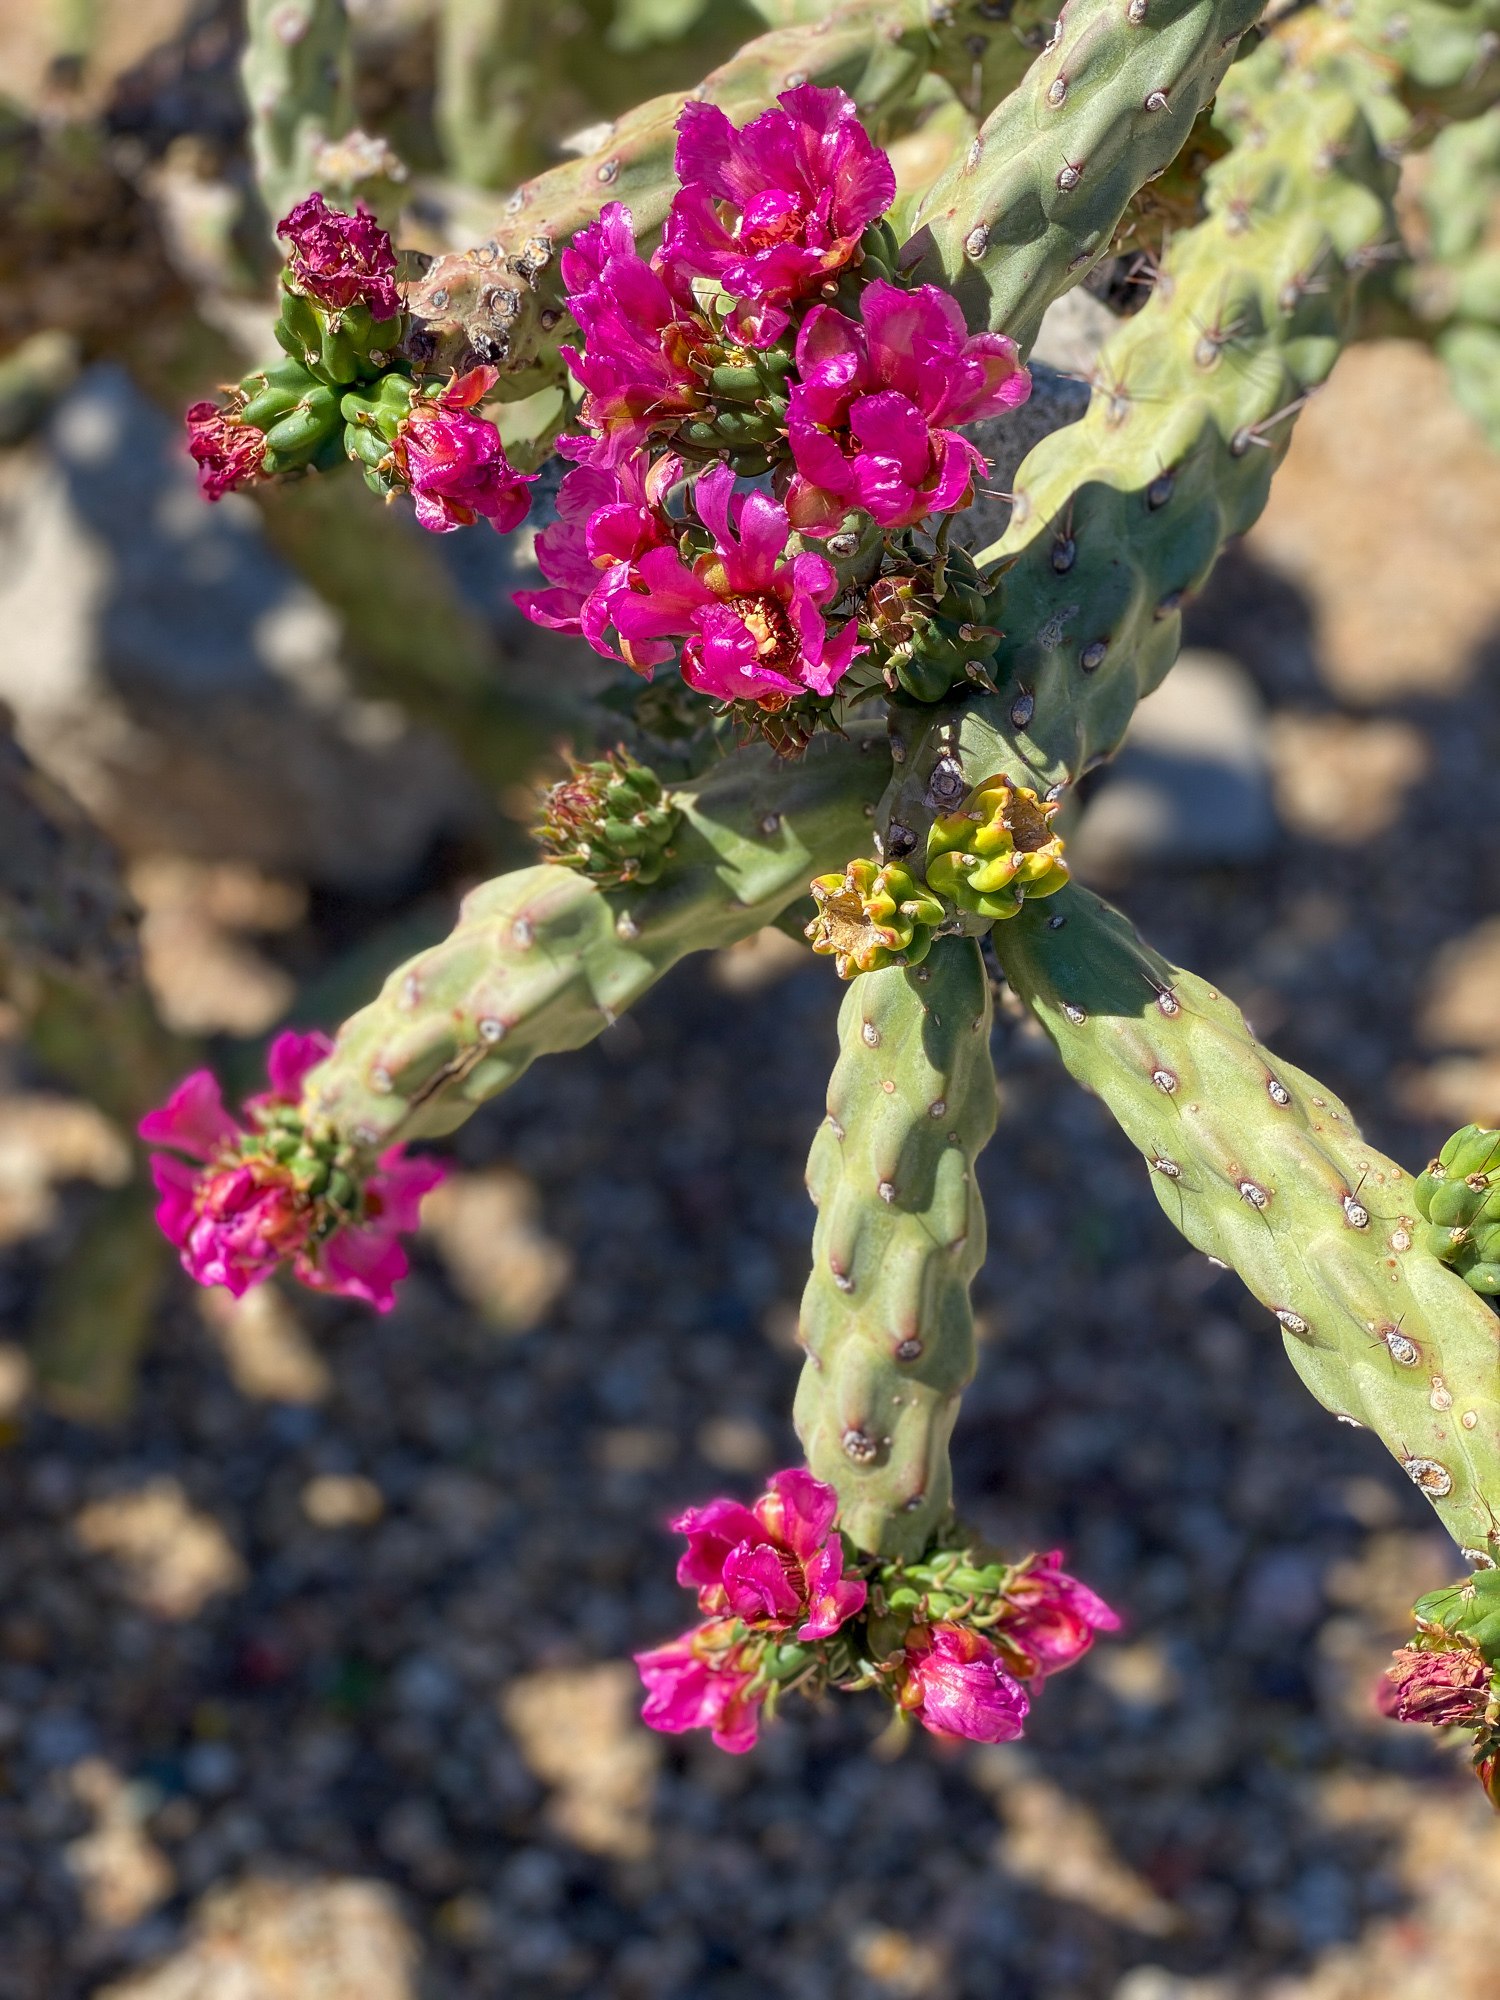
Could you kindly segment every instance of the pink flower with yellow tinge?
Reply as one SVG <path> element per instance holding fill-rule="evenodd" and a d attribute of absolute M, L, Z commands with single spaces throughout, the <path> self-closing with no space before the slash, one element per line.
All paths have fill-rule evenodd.
<path fill-rule="evenodd" d="M 585 391 L 581 421 L 596 437 L 589 455 L 597 462 L 612 462 L 637 448 L 656 431 L 671 429 L 703 406 L 703 376 L 694 365 L 711 334 L 696 306 L 687 276 L 669 262 L 659 266 L 641 258 L 636 248 L 631 212 L 623 203 L 605 205 L 597 222 L 579 232 L 561 256 L 560 270 L 568 290 L 567 305 L 583 335 L 581 348 L 563 347 L 564 359 Z"/>
<path fill-rule="evenodd" d="M 712 1621 L 662 1646 L 633 1656 L 647 1693 L 641 1716 L 649 1727 L 665 1733 L 682 1733 L 695 1728 L 709 1728 L 715 1745 L 735 1755 L 748 1751 L 756 1742 L 763 1696 L 748 1693 L 755 1677 L 753 1668 L 744 1664 L 744 1647 L 735 1641 L 733 1621 Z"/>
<path fill-rule="evenodd" d="M 188 451 L 197 466 L 200 491 L 206 500 L 216 502 L 229 492 L 256 482 L 262 475 L 262 463 L 266 448 L 266 436 L 257 426 L 244 422 L 231 410 L 206 399 L 190 405 L 185 414 L 188 437 Z"/>
<path fill-rule="evenodd" d="M 1380 1712 L 1392 1720 L 1435 1726 L 1477 1726 L 1483 1722 L 1490 1699 L 1493 1670 L 1482 1652 L 1469 1646 L 1435 1650 L 1409 1646 L 1398 1651 L 1375 1693 Z"/>
<path fill-rule="evenodd" d="M 200 1284 L 225 1286 L 236 1298 L 286 1264 L 309 1287 L 364 1300 L 384 1312 L 394 1304 L 394 1289 L 409 1267 L 399 1237 L 417 1227 L 422 1196 L 443 1178 L 444 1169 L 433 1159 L 406 1159 L 401 1145 L 388 1149 L 341 1203 L 328 1193 L 329 1174 L 313 1150 L 300 1149 L 282 1114 L 296 1106 L 305 1076 L 333 1046 L 321 1033 L 278 1035 L 268 1054 L 269 1089 L 245 1103 L 242 1123 L 225 1110 L 217 1080 L 206 1070 L 192 1073 L 138 1127 L 141 1138 L 160 1150 L 150 1162 L 159 1197 L 157 1223 L 178 1250 L 184 1269 Z M 292 1143 L 273 1143 L 289 1130 Z"/>
<path fill-rule="evenodd" d="M 673 202 L 657 261 L 715 281 L 741 304 L 733 319 L 736 334 L 759 347 L 776 340 L 789 322 L 787 305 L 814 292 L 852 261 L 865 228 L 884 214 L 895 198 L 895 177 L 888 157 L 866 134 L 852 100 L 840 89 L 804 84 L 782 93 L 775 105 L 738 130 L 716 104 L 689 101 L 679 116 L 675 167 L 682 187 Z"/>
<path fill-rule="evenodd" d="M 792 524 L 807 534 L 831 534 L 849 511 L 863 510 L 884 527 L 904 526 L 967 505 L 975 475 L 987 469 L 985 457 L 952 427 L 1017 407 L 1027 399 L 1031 385 L 1013 340 L 998 334 L 970 335 L 954 298 L 932 285 L 907 290 L 878 279 L 861 294 L 861 322 L 824 305 L 809 313 L 796 340 L 797 381 L 789 397 L 788 434 L 796 469 L 786 499 Z"/>
<path fill-rule="evenodd" d="M 397 478 L 411 490 L 418 522 L 430 532 L 445 533 L 486 520 L 498 533 L 510 532 L 524 520 L 530 508 L 529 485 L 537 475 L 521 473 L 509 464 L 497 428 L 474 411 L 499 378 L 497 369 L 483 365 L 457 377 L 435 396 L 413 394 L 410 410 L 396 434 L 390 458 Z"/>
<path fill-rule="evenodd" d="M 315 191 L 294 207 L 277 226 L 277 235 L 293 245 L 288 272 L 298 289 L 333 313 L 365 305 L 375 322 L 393 319 L 403 306 L 396 282 L 396 260 L 391 238 L 362 202 L 352 214 L 331 208 L 322 195 Z"/>
<path fill-rule="evenodd" d="M 1005 1588 L 1007 1614 L 1003 1626 L 1004 1637 L 1030 1664 L 1028 1677 L 1039 1687 L 1047 1675 L 1074 1665 L 1091 1648 L 1096 1632 L 1120 1630 L 1121 1619 L 1094 1591 L 1061 1569 L 1062 1551 L 1055 1550 L 1032 1560 Z"/>
<path fill-rule="evenodd" d="M 683 636 L 682 674 L 691 687 L 722 700 L 748 700 L 774 712 L 804 693 L 830 694 L 860 649 L 854 620 L 830 628 L 823 613 L 840 589 L 835 570 L 823 557 L 806 552 L 784 560 L 790 525 L 785 509 L 762 493 L 734 496 L 734 475 L 728 467 L 717 467 L 698 481 L 694 496 L 695 511 L 714 539 L 712 548 L 688 565 L 674 545 L 650 549 L 635 563 L 633 587 L 612 601 L 612 615 L 626 661 L 644 671 L 664 657 L 658 642 L 669 636 Z"/>
<path fill-rule="evenodd" d="M 1030 1699 L 1021 1684 L 1008 1672 L 994 1643 L 970 1628 L 950 1623 L 914 1626 L 907 1634 L 899 1695 L 899 1707 L 936 1735 L 985 1743 L 1009 1742 L 1022 1734 Z"/>
<path fill-rule="evenodd" d="M 678 1582 L 697 1589 L 700 1609 L 707 1613 L 730 1614 L 755 1630 L 787 1632 L 804 1641 L 828 1638 L 865 1605 L 868 1587 L 862 1580 L 843 1576 L 843 1544 L 834 1527 L 838 1500 L 834 1489 L 801 1468 L 775 1473 L 766 1491 L 751 1509 L 725 1497 L 686 1511 L 671 1524 L 689 1543 L 677 1570 Z"/>

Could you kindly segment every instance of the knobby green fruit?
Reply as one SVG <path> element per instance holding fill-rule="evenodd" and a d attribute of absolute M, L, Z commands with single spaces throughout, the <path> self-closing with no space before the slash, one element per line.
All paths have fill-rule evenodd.
<path fill-rule="evenodd" d="M 843 1531 L 865 1552 L 911 1558 L 921 1555 L 951 1507 L 948 1441 L 976 1359 L 969 1287 L 985 1256 L 985 1220 L 974 1164 L 996 1123 L 996 1089 L 989 1056 L 990 994 L 978 944 L 969 938 L 937 938 L 924 963 L 914 969 L 890 966 L 854 980 L 838 1017 L 840 1053 L 830 1084 L 827 1115 L 813 1141 L 806 1178 L 816 1209 L 812 1271 L 801 1303 L 800 1340 L 807 1354 L 793 1416 L 811 1470 L 838 1490 Z"/>
<path fill-rule="evenodd" d="M 377 999 L 342 1025 L 332 1054 L 307 1079 L 303 1108 L 309 1120 L 325 1122 L 363 1153 L 379 1152 L 396 1140 L 448 1133 L 516 1080 L 538 1056 L 581 1046 L 600 1033 L 680 958 L 749 937 L 806 892 L 807 882 L 867 839 L 872 805 L 889 767 L 879 731 L 867 723 L 818 740 L 800 762 L 787 765 L 757 746 L 726 756 L 704 779 L 671 794 L 682 815 L 658 879 L 607 891 L 583 873 L 546 864 L 509 873 L 470 893 L 450 937 L 395 969 Z"/>
<path fill-rule="evenodd" d="M 1430 1252 L 1452 1266 L 1473 1290 L 1486 1294 L 1500 1293 L 1500 1133 L 1471 1124 L 1452 1137 L 1416 1181 L 1415 1200 L 1428 1226 L 1422 1233 L 1424 1245 Z"/>
<path fill-rule="evenodd" d="M 1347 1109 L 1325 1087 L 1257 1043 L 1237 1008 L 1211 986 L 1148 949 L 1117 910 L 1074 886 L 1048 904 L 1030 905 L 992 937 L 1006 979 L 1048 1030 L 1070 1072 L 1102 1100 L 1151 1167 L 1154 1189 L 1169 1218 L 1200 1249 L 1234 1268 L 1279 1321 L 1293 1366 L 1325 1407 L 1377 1432 L 1474 1562 L 1500 1557 L 1500 1345 L 1495 1314 L 1424 1246 L 1413 1178 L 1362 1138 Z"/>
<path fill-rule="evenodd" d="M 867 858 L 852 859 L 841 873 L 833 872 L 814 878 L 810 887 L 818 912 L 804 931 L 815 953 L 834 956 L 837 977 L 846 979 L 893 965 L 917 966 L 928 956 L 936 929 L 948 915 L 941 904 L 901 861 L 881 864 Z"/>
<path fill-rule="evenodd" d="M 1069 867 L 1063 857 L 1064 841 L 1051 825 L 1061 806 L 1060 799 L 1039 799 L 1035 792 L 996 776 L 975 789 L 959 810 L 939 815 L 928 831 L 926 876 L 929 887 L 960 911 L 998 922 L 1016 916 L 1025 901 L 1052 896 L 1069 881 Z"/>
<path fill-rule="evenodd" d="M 544 795 L 538 838 L 547 859 L 579 870 L 607 889 L 634 881 L 647 886 L 660 876 L 681 813 L 652 771 L 621 748 L 600 759 L 578 764 Z"/>

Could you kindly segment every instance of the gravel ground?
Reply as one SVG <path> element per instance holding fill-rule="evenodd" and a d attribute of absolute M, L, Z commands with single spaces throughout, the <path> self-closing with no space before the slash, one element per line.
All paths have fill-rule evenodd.
<path fill-rule="evenodd" d="M 1025 1744 L 976 1753 L 917 1741 L 892 1758 L 873 1701 L 794 1709 L 742 1760 L 640 1730 L 627 1654 L 686 1623 L 665 1516 L 789 1460 L 794 1318 L 811 1218 L 800 1177 L 830 1059 L 837 994 L 826 969 L 767 941 L 680 974 L 594 1047 L 544 1066 L 463 1131 L 402 1302 L 388 1319 L 267 1290 L 237 1310 L 174 1286 L 131 1418 L 108 1432 L 68 1424 L 28 1399 L 22 1349 L 0 1344 L 0 2000 L 462 2000 L 581 1994 L 619 2000 L 882 1999 L 1116 2000 L 1487 2000 L 1499 1991 L 1491 1957 L 1500 1832 L 1450 1752 L 1374 1717 L 1368 1693 L 1415 1592 L 1456 1572 L 1454 1551 L 1374 1438 L 1338 1426 L 1300 1390 L 1265 1314 L 1169 1230 L 1134 1155 L 1031 1031 L 1001 1011 L 1001 1128 L 983 1163 L 994 1247 L 979 1288 L 985 1355 L 956 1438 L 957 1486 L 975 1523 L 1009 1547 L 1056 1545 L 1127 1617 L 1126 1634 L 1048 1688 Z M 1264 695 L 1281 833 L 1239 868 L 1158 867 L 1121 891 L 1152 941 L 1232 991 L 1270 1042 L 1350 1098 L 1378 1141 L 1414 1163 L 1479 1100 L 1500 1043 L 1493 937 L 1475 924 L 1497 904 L 1498 586 L 1471 565 L 1454 609 L 1447 500 L 1459 482 L 1465 533 L 1500 529 L 1500 476 L 1459 433 L 1425 358 L 1389 348 L 1362 353 L 1310 419 L 1268 520 L 1195 611 L 1194 640 L 1237 655 Z M 0 1144 L 14 1249 L 0 1272 L 0 1317 L 15 1324 L 96 1194 L 72 1183 L 50 1203 L 10 1167 Z M 1402 624 L 1380 613 L 1380 507 L 1398 479 L 1421 495 L 1404 530 Z M 49 1173 L 118 1180 L 117 1141 L 80 1132 L 76 1109 Z M 1297 567 L 1314 520 L 1339 519 L 1326 573 Z M 1357 491 L 1329 445 L 1360 437 Z"/>

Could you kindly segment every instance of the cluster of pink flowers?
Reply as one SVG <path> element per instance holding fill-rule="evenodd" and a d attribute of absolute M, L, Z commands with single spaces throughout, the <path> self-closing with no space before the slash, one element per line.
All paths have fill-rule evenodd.
<path fill-rule="evenodd" d="M 1088 1652 L 1097 1633 L 1118 1631 L 1122 1621 L 1097 1593 L 1061 1568 L 1062 1552 L 1055 1549 L 1020 1566 L 1004 1587 L 1005 1615 L 1001 1628 L 1006 1644 L 1015 1657 L 1017 1668 L 1037 1688 L 1047 1676 L 1072 1666 Z"/>
<path fill-rule="evenodd" d="M 396 279 L 396 259 L 391 237 L 361 202 L 352 215 L 331 208 L 321 194 L 315 191 L 295 206 L 277 225 L 277 235 L 293 246 L 287 274 L 296 287 L 331 313 L 341 313 L 362 305 L 377 323 L 393 319 L 403 310 Z"/>
<path fill-rule="evenodd" d="M 241 1123 L 227 1112 L 216 1080 L 206 1069 L 189 1075 L 138 1127 L 141 1138 L 160 1150 L 150 1162 L 158 1194 L 157 1223 L 179 1252 L 184 1269 L 200 1284 L 226 1287 L 236 1298 L 286 1264 L 300 1281 L 314 1288 L 362 1300 L 388 1311 L 409 1264 L 399 1238 L 416 1227 L 422 1198 L 445 1174 L 441 1165 L 430 1159 L 407 1159 L 400 1145 L 387 1149 L 371 1172 L 351 1184 L 344 1203 L 329 1196 L 330 1166 L 309 1146 L 297 1144 L 295 1114 L 304 1078 L 332 1049 L 327 1036 L 287 1032 L 275 1038 L 267 1057 L 269 1089 L 243 1105 Z"/>
<path fill-rule="evenodd" d="M 444 533 L 485 520 L 499 533 L 508 533 L 520 524 L 529 510 L 528 486 L 536 475 L 520 473 L 509 464 L 497 428 L 474 409 L 494 385 L 498 371 L 481 365 L 456 378 L 435 396 L 414 394 L 408 416 L 401 422 L 391 451 L 395 478 L 411 492 L 418 524 L 431 532 Z"/>
<path fill-rule="evenodd" d="M 860 650 L 852 620 L 823 631 L 840 584 L 831 563 L 788 548 L 793 534 L 827 540 L 855 516 L 895 530 L 965 505 L 987 461 L 954 427 L 1024 402 L 1031 383 L 1009 338 L 968 334 L 956 303 L 940 289 L 875 280 L 858 290 L 858 320 L 824 302 L 841 281 L 857 280 L 863 234 L 891 206 L 895 175 L 842 91 L 800 85 L 740 131 L 712 104 L 690 103 L 680 117 L 676 166 L 680 182 L 660 247 L 648 261 L 637 251 L 629 209 L 614 203 L 573 240 L 560 266 L 582 342 L 564 352 L 583 389 L 583 438 L 571 442 L 557 525 L 538 540 L 537 559 L 552 588 L 517 595 L 523 612 L 649 674 L 680 650 L 683 678 L 703 693 L 776 711 L 802 695 L 829 696 Z M 712 452 L 722 375 L 754 381 L 779 342 L 778 401 L 738 388 L 760 419 L 784 411 L 774 437 L 755 436 L 779 497 L 736 495 L 729 464 L 693 476 L 692 453 Z"/>

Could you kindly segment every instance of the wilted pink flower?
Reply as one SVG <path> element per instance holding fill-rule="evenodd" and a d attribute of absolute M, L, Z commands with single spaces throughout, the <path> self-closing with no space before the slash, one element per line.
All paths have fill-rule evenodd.
<path fill-rule="evenodd" d="M 256 481 L 261 475 L 261 466 L 266 447 L 266 436 L 259 428 L 240 419 L 233 411 L 206 399 L 192 404 L 185 413 L 189 453 L 197 465 L 200 491 L 212 503 L 229 491 Z"/>
<path fill-rule="evenodd" d="M 352 215 L 332 208 L 316 191 L 297 204 L 278 225 L 277 234 L 293 244 L 289 273 L 299 289 L 333 313 L 358 305 L 365 305 L 376 322 L 391 319 L 402 310 L 395 277 L 396 261 L 391 238 L 362 202 Z"/>
<path fill-rule="evenodd" d="M 906 1637 L 900 1706 L 934 1734 L 988 1743 L 1006 1742 L 1020 1736 L 1030 1705 L 1026 1691 L 1007 1671 L 994 1644 L 970 1628 L 940 1623 L 914 1626 Z"/>
<path fill-rule="evenodd" d="M 744 1662 L 746 1648 L 734 1643 L 732 1621 L 711 1621 L 658 1648 L 633 1656 L 647 1691 L 641 1717 L 652 1728 L 665 1733 L 681 1733 L 694 1728 L 709 1728 L 715 1745 L 735 1755 L 749 1750 L 756 1742 L 762 1697 L 747 1694 L 755 1675 Z"/>
<path fill-rule="evenodd" d="M 644 670 L 664 657 L 656 642 L 669 635 L 683 635 L 682 672 L 690 686 L 723 700 L 750 700 L 775 711 L 803 693 L 830 694 L 859 648 L 854 620 L 830 629 L 822 611 L 840 590 L 836 573 L 822 557 L 807 552 L 782 561 L 790 528 L 786 510 L 762 493 L 733 496 L 734 474 L 720 465 L 698 480 L 693 501 L 698 515 L 714 537 L 714 547 L 688 567 L 674 545 L 649 549 L 635 565 L 635 587 L 614 599 L 611 611 L 626 660 Z"/>
<path fill-rule="evenodd" d="M 1436 1727 L 1455 1725 L 1476 1726 L 1484 1720 L 1494 1670 L 1477 1648 L 1459 1647 L 1435 1651 L 1408 1646 L 1393 1654 L 1393 1663 L 1375 1690 L 1379 1710 L 1392 1720 L 1427 1724 Z"/>
<path fill-rule="evenodd" d="M 746 303 L 735 316 L 736 331 L 760 347 L 776 339 L 789 322 L 785 304 L 807 295 L 849 262 L 867 225 L 884 214 L 895 197 L 895 177 L 889 160 L 864 131 L 852 100 L 840 90 L 804 84 L 780 94 L 777 105 L 737 130 L 718 106 L 690 101 L 679 116 L 676 170 L 682 185 L 673 202 L 658 260 L 716 280 L 728 294 Z"/>
<path fill-rule="evenodd" d="M 614 466 L 578 464 L 563 477 L 557 499 L 557 520 L 537 537 L 535 553 L 540 568 L 554 588 L 514 593 L 514 601 L 532 622 L 559 631 L 581 634 L 596 651 L 610 658 L 622 658 L 606 637 L 618 597 L 632 587 L 638 557 L 670 540 L 675 528 L 664 510 L 667 497 L 682 475 L 681 461 L 667 454 L 652 460 L 638 452 Z M 672 644 L 642 642 L 637 664 L 655 664 L 673 656 Z M 558 449 L 577 457 L 577 439 L 564 439 Z"/>
<path fill-rule="evenodd" d="M 531 505 L 527 488 L 536 475 L 521 473 L 509 464 L 496 426 L 473 411 L 493 386 L 499 371 L 485 365 L 457 377 L 436 396 L 413 395 L 410 413 L 402 422 L 391 450 L 395 471 L 411 490 L 418 522 L 430 532 L 446 533 L 484 518 L 500 533 L 510 532 L 523 521 Z"/>
<path fill-rule="evenodd" d="M 862 324 L 826 305 L 809 312 L 796 341 L 797 379 L 789 404 L 788 433 L 796 470 L 786 501 L 792 522 L 805 533 L 830 533 L 851 509 L 864 509 L 882 526 L 911 525 L 932 512 L 948 512 L 966 503 L 974 474 L 988 468 L 982 453 L 950 427 L 1016 407 L 1030 395 L 1030 376 L 1018 361 L 1015 341 L 999 334 L 969 334 L 954 298 L 933 285 L 906 290 L 878 279 L 861 294 Z"/>
<path fill-rule="evenodd" d="M 752 1509 L 725 1498 L 685 1511 L 671 1525 L 689 1541 L 677 1571 L 679 1583 L 697 1588 L 701 1611 L 731 1614 L 753 1628 L 782 1632 L 794 1629 L 798 1640 L 826 1639 L 866 1604 L 866 1583 L 843 1576 L 843 1546 L 834 1526 L 837 1507 L 836 1491 L 801 1468 L 777 1472 Z"/>
<path fill-rule="evenodd" d="M 1061 1569 L 1062 1553 L 1056 1550 L 1032 1560 L 1006 1588 L 1007 1615 L 1002 1630 L 1005 1639 L 1030 1661 L 1030 1676 L 1039 1686 L 1048 1674 L 1070 1667 L 1091 1648 L 1096 1631 L 1118 1631 L 1122 1620 L 1096 1593 Z"/>
<path fill-rule="evenodd" d="M 400 1145 L 385 1152 L 358 1192 L 358 1220 L 331 1206 L 313 1184 L 325 1179 L 306 1158 L 285 1157 L 268 1142 L 266 1128 L 276 1113 L 297 1104 L 305 1074 L 327 1055 L 332 1045 L 324 1035 L 285 1033 L 277 1037 L 268 1054 L 269 1090 L 245 1103 L 243 1125 L 225 1111 L 217 1082 L 208 1070 L 195 1072 L 178 1085 L 164 1106 L 147 1114 L 137 1129 L 147 1144 L 164 1149 L 150 1163 L 159 1197 L 157 1220 L 191 1277 L 205 1285 L 224 1285 L 237 1297 L 285 1263 L 308 1286 L 364 1300 L 385 1312 L 394 1302 L 394 1287 L 409 1268 L 397 1236 L 416 1227 L 421 1197 L 443 1177 L 443 1167 L 429 1159 L 407 1160 Z"/>
<path fill-rule="evenodd" d="M 658 268 L 642 259 L 636 249 L 631 212 L 624 204 L 606 204 L 597 222 L 577 234 L 561 256 L 561 273 L 568 290 L 567 304 L 583 335 L 582 349 L 562 349 L 571 371 L 585 389 L 581 419 L 599 440 L 593 456 L 608 461 L 633 450 L 655 430 L 672 427 L 702 406 L 702 378 L 692 362 L 709 337 L 709 329 L 694 303 L 687 277 L 669 261 Z"/>

